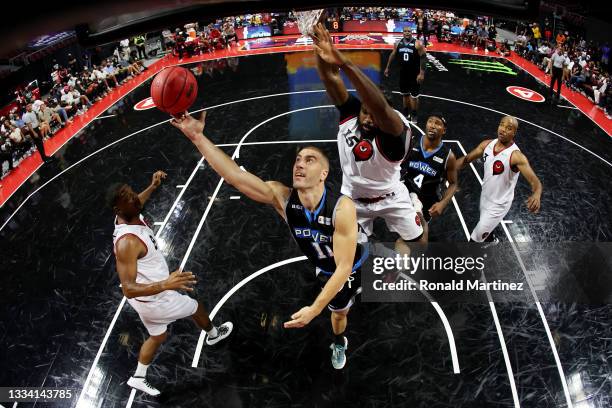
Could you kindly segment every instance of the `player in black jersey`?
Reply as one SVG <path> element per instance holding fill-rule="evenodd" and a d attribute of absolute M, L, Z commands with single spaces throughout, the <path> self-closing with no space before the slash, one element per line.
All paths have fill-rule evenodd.
<path fill-rule="evenodd" d="M 243 170 L 220 149 L 204 136 L 205 113 L 199 121 L 186 114 L 179 118 L 172 119 L 171 123 L 180 130 L 192 141 L 214 170 L 230 184 L 253 200 L 270 205 L 284 218 L 300 248 L 316 268 L 317 277 L 323 289 L 312 304 L 302 308 L 291 316 L 291 321 L 285 322 L 284 328 L 302 328 L 322 312 L 326 305 L 330 309 L 334 341 L 332 345 L 332 363 L 335 369 L 342 369 L 346 362 L 345 351 L 348 343 L 344 333 L 347 323 L 347 315 L 356 295 L 361 292 L 359 267 L 367 255 L 367 250 L 357 243 L 358 228 L 355 205 L 350 198 L 331 192 L 324 182 L 329 172 L 329 161 L 321 149 L 312 146 L 303 148 L 298 152 L 293 168 L 293 189 L 275 181 L 265 182 L 256 176 Z"/>
<path fill-rule="evenodd" d="M 408 27 L 404 27 L 403 32 L 403 38 L 399 41 L 390 55 L 386 68 L 384 72 L 385 76 L 389 76 L 391 63 L 399 53 L 400 65 L 400 92 L 403 97 L 403 113 L 411 121 L 417 123 L 418 98 L 420 94 L 420 86 L 424 80 L 427 60 L 425 48 L 421 42 L 412 36 L 412 30 Z"/>
<path fill-rule="evenodd" d="M 421 136 L 419 145 L 412 146 L 405 160 L 402 164 L 403 175 L 402 177 L 411 194 L 416 194 L 423 206 L 421 214 L 427 223 L 431 218 L 441 215 L 457 190 L 457 160 L 449 146 L 443 143 L 442 139 L 446 132 L 446 121 L 442 114 L 433 114 L 427 119 L 425 135 Z M 443 195 L 444 181 L 448 181 L 449 185 Z"/>

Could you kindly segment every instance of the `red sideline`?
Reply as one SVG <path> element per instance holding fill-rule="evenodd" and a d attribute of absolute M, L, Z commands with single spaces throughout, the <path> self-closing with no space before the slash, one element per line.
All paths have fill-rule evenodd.
<path fill-rule="evenodd" d="M 48 155 L 54 154 L 61 148 L 75 135 L 119 100 L 167 66 L 186 64 L 223 58 L 274 53 L 280 53 L 311 50 L 310 46 L 285 46 L 265 49 L 249 50 L 240 50 L 238 46 L 228 50 L 217 51 L 213 54 L 207 54 L 180 60 L 175 57 L 167 56 L 153 63 L 148 70 L 111 91 L 105 98 L 95 104 L 83 115 L 74 117 L 73 122 L 60 130 L 50 139 L 45 142 L 45 149 Z M 26 159 L 0 182 L 0 208 L 4 205 L 17 189 L 29 179 L 43 164 L 37 151 Z M 591 119 L 610 136 L 612 132 L 612 120 L 607 119 L 604 112 L 600 110 L 584 96 L 563 86 L 562 95 Z M 537 66 L 513 53 L 507 59 L 531 74 L 538 80 L 547 84 L 550 82 L 550 77 L 544 74 Z M 483 51 L 476 51 L 472 49 L 452 44 L 434 42 L 433 46 L 428 48 L 432 51 L 451 52 L 466 54 L 486 56 L 497 56 L 493 53 L 487 54 Z M 367 44 L 353 45 L 337 44 L 338 48 L 345 49 L 392 49 L 390 44 Z M 298 36 L 286 36 L 283 38 L 295 38 Z"/>

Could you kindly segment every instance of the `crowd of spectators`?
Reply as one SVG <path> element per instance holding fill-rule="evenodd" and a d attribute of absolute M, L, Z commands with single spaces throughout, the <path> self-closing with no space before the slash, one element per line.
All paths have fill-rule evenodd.
<path fill-rule="evenodd" d="M 71 54 L 67 55 L 65 66 L 54 61 L 50 79 L 52 84 L 50 92 L 40 99 L 27 89 L 16 92 L 16 105 L 8 115 L 0 118 L 0 172 L 3 177 L 11 171 L 26 157 L 30 156 L 36 148 L 44 162 L 52 160 L 45 152 L 44 141 L 50 138 L 75 117 L 84 113 L 96 102 L 105 96 L 112 90 L 146 69 L 142 61 L 138 57 L 138 51 L 130 48 L 128 40 L 121 42 L 115 49 L 113 54 L 96 65 L 87 58 L 80 61 Z M 4 171 L 4 162 L 8 162 L 8 171 Z"/>
<path fill-rule="evenodd" d="M 521 29 L 515 43 L 515 51 L 520 55 L 538 65 L 547 75 L 553 71 L 553 59 L 562 69 L 562 82 L 569 88 L 584 95 L 610 118 L 611 111 L 612 95 L 609 85 L 610 79 L 610 47 L 608 43 L 598 44 L 577 35 L 571 35 L 569 31 L 559 31 L 553 39 L 553 32 L 546 23 L 543 31 L 538 23 L 532 23 L 527 27 Z"/>
<path fill-rule="evenodd" d="M 609 85 L 610 49 L 608 43 L 600 45 L 565 31 L 555 32 L 547 19 L 541 27 L 538 22 L 517 27 L 518 36 L 512 47 L 507 40 L 498 41 L 497 28 L 485 17 L 471 19 L 460 17 L 448 11 L 384 7 L 347 7 L 326 10 L 327 24 L 338 22 L 341 30 L 343 22 L 350 20 L 395 20 L 413 23 L 417 37 L 427 45 L 433 34 L 439 42 L 452 42 L 508 56 L 512 51 L 533 62 L 547 73 L 557 69 L 562 60 L 562 80 L 569 88 L 586 96 L 609 116 L 612 97 Z M 104 97 L 108 92 L 146 69 L 141 61 L 146 55 L 145 36 L 137 36 L 130 40 L 120 41 L 111 56 L 96 65 L 86 58 L 82 62 L 69 54 L 66 66 L 55 63 L 51 75 L 53 85 L 48 96 L 39 100 L 26 90 L 17 94 L 18 107 L 7 116 L 0 118 L 0 165 L 8 160 L 10 171 L 23 157 L 31 155 L 36 147 L 44 161 L 50 160 L 45 154 L 43 142 L 53 135 L 76 115 L 81 115 L 94 103 Z M 162 33 L 163 47 L 179 58 L 195 56 L 234 46 L 238 43 L 237 29 L 249 26 L 269 25 L 273 34 L 277 34 L 285 22 L 296 22 L 295 14 L 290 13 L 261 13 L 227 17 L 201 27 L 196 23 Z"/>

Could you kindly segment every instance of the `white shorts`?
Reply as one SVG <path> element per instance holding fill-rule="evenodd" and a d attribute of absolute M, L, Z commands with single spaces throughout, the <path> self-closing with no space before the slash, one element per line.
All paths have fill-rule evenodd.
<path fill-rule="evenodd" d="M 198 307 L 198 302 L 194 299 L 188 296 L 172 290 L 163 291 L 159 299 L 148 302 L 142 302 L 135 299 L 128 299 L 128 303 L 135 309 L 144 325 L 151 336 L 157 336 L 163 334 L 167 329 L 168 324 L 180 319 L 191 316 L 195 313 Z"/>
<path fill-rule="evenodd" d="M 398 233 L 404 241 L 410 241 L 419 238 L 423 233 L 423 228 L 414 207 L 408 191 L 404 184 L 400 184 L 393 195 L 375 203 L 368 204 L 360 202 L 354 199 L 357 215 L 358 222 L 369 237 L 373 233 L 373 220 L 379 217 L 384 219 L 389 230 Z"/>
<path fill-rule="evenodd" d="M 476 242 L 483 242 L 504 218 L 508 212 L 511 206 L 497 206 L 481 201 L 480 208 L 480 218 L 478 223 L 471 234 L 471 239 Z"/>

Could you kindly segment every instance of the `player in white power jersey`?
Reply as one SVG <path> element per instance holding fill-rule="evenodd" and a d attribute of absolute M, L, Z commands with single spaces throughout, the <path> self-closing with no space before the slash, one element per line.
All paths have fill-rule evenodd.
<path fill-rule="evenodd" d="M 153 232 L 144 221 L 141 212 L 144 204 L 166 176 L 164 172 L 158 171 L 153 176 L 151 185 L 138 195 L 126 184 L 113 185 L 108 191 L 108 203 L 113 209 L 116 215 L 113 239 L 117 270 L 121 283 L 123 292 L 129 303 L 138 313 L 150 336 L 143 344 L 140 350 L 136 372 L 127 382 L 129 386 L 155 396 L 161 393 L 146 380 L 146 371 L 160 345 L 167 339 L 167 325 L 179 319 L 191 316 L 199 327 L 207 332 L 207 344 L 212 345 L 230 335 L 233 326 L 231 322 L 227 322 L 217 328 L 212 324 L 204 307 L 193 298 L 180 294 L 177 290 L 192 291 L 196 280 L 192 273 L 178 270 L 170 274 L 165 258 L 159 249 Z"/>
<path fill-rule="evenodd" d="M 542 184 L 531 167 L 527 159 L 513 141 L 518 128 L 518 122 L 515 117 L 505 116 L 501 119 L 497 133 L 499 138 L 484 140 L 480 145 L 465 156 L 458 160 L 458 168 L 462 168 L 479 157 L 483 157 L 484 165 L 484 175 L 480 203 L 480 220 L 471 234 L 471 241 L 482 242 L 486 240 L 508 212 L 512 204 L 516 184 L 520 173 L 527 179 L 532 189 L 532 194 L 526 202 L 530 212 L 537 213 L 540 208 L 540 200 L 542 192 Z"/>
<path fill-rule="evenodd" d="M 319 74 L 329 96 L 340 111 L 340 123 L 337 141 L 343 174 L 341 193 L 352 198 L 355 202 L 359 224 L 363 227 L 367 235 L 371 235 L 375 218 L 380 217 L 384 219 L 389 229 L 400 234 L 398 249 L 408 250 L 402 243 L 408 241 L 419 241 L 423 235 L 423 229 L 419 218 L 413 206 L 407 189 L 400 179 L 401 164 L 409 150 L 412 138 L 410 128 L 406 119 L 390 106 L 380 89 L 357 67 L 345 56 L 335 48 L 328 31 L 319 23 L 314 29 L 313 39 Z M 362 101 L 349 94 L 339 73 L 340 68 L 354 85 Z"/>

